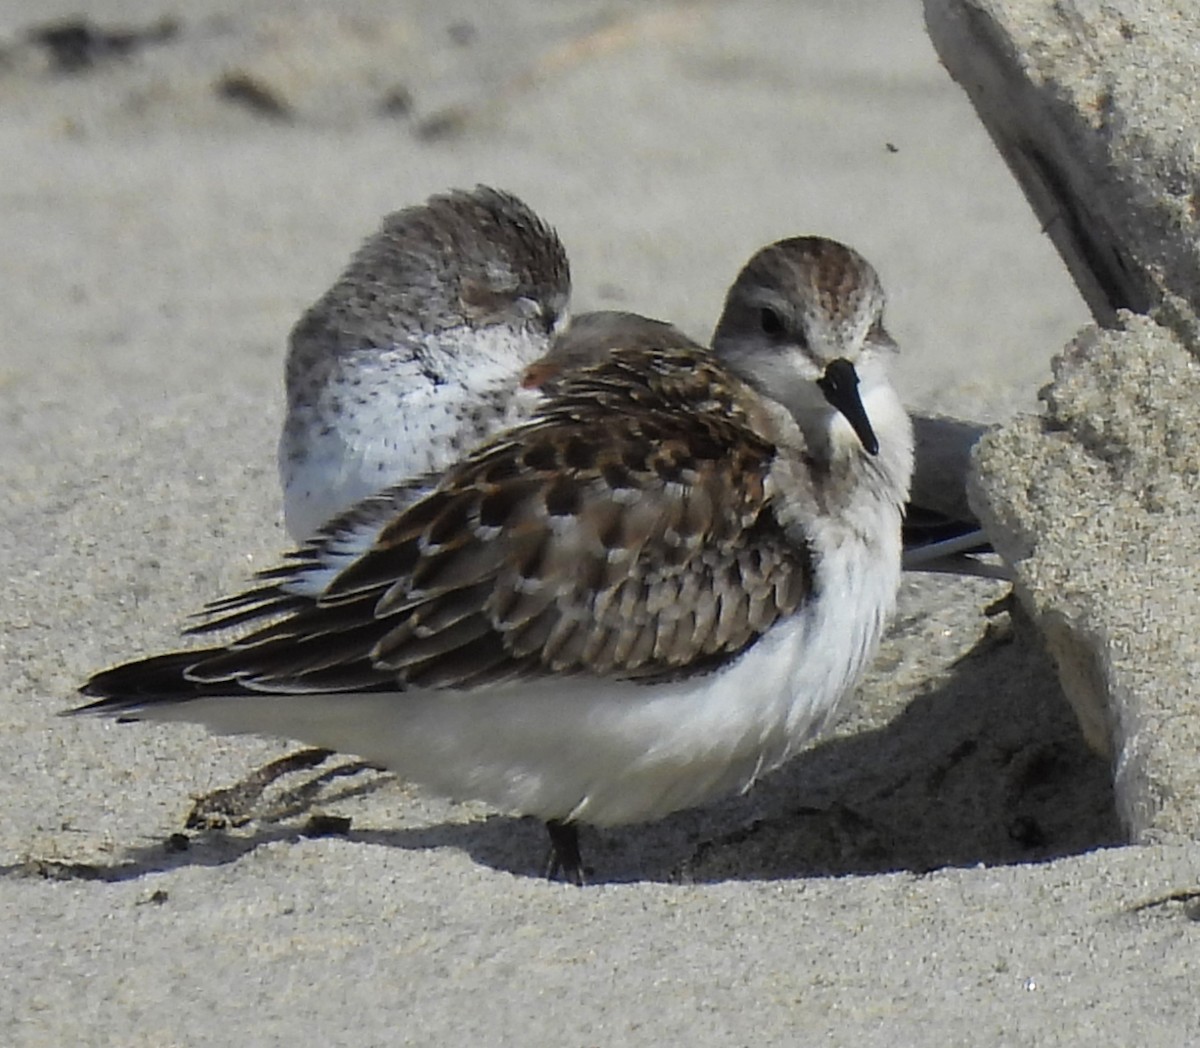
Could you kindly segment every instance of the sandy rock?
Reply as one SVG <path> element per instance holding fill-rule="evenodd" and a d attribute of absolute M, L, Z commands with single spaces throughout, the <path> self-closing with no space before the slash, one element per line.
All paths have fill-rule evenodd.
<path fill-rule="evenodd" d="M 1128 0 L 1118 5 L 1085 0 L 925 0 L 926 26 L 945 66 L 966 92 L 1070 271 L 1098 322 L 1110 327 L 1119 308 L 1144 313 L 1160 309 L 1161 319 L 1196 344 L 1195 296 L 1200 280 L 1200 181 L 1195 164 L 1200 150 L 1200 105 L 1196 100 L 1195 60 L 1200 46 L 1200 23 L 1192 0 Z"/>
<path fill-rule="evenodd" d="M 1133 839 L 1144 841 L 1200 834 L 1200 656 L 1200 410 L 1200 364 L 1170 331 L 1145 318 L 1122 313 L 1118 331 L 1085 330 L 1055 362 L 1055 382 L 1043 392 L 1046 416 L 1024 418 L 983 438 L 977 452 L 970 498 L 1001 555 L 1016 569 L 1016 591 L 1039 626 L 1088 741 L 1113 758 L 1118 810 Z"/>

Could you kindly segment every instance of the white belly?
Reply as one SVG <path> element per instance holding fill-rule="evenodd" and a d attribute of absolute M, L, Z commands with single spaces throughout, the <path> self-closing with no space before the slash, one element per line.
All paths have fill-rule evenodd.
<path fill-rule="evenodd" d="M 140 713 L 148 719 L 202 722 L 218 732 L 282 736 L 357 755 L 389 767 L 404 778 L 451 797 L 482 799 L 498 808 L 541 817 L 608 825 L 650 820 L 749 786 L 759 775 L 780 765 L 830 722 L 840 700 L 851 690 L 874 652 L 894 604 L 899 575 L 899 520 L 895 520 L 896 541 L 881 555 L 854 542 L 816 565 L 820 596 L 814 604 L 778 624 L 735 662 L 704 677 L 657 686 L 574 678 L 465 693 L 434 691 L 373 695 L 238 696 L 150 706 Z"/>

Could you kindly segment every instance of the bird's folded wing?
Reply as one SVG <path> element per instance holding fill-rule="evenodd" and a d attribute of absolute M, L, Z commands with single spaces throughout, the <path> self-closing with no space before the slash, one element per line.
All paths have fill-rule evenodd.
<path fill-rule="evenodd" d="M 186 678 L 211 694 L 213 685 L 268 692 L 332 692 L 395 686 L 467 688 L 510 680 L 581 674 L 656 682 L 707 671 L 736 656 L 782 616 L 790 614 L 812 594 L 812 564 L 808 550 L 786 538 L 771 507 L 768 475 L 775 452 L 731 407 L 713 411 L 713 397 L 724 395 L 690 356 L 684 365 L 660 353 L 650 363 L 619 358 L 585 372 L 532 421 L 485 447 L 448 473 L 436 489 L 383 525 L 367 513 L 373 543 L 330 581 L 319 599 L 299 601 L 288 582 L 320 565 L 319 544 L 240 603 L 236 597 L 219 608 L 275 618 L 222 649 L 208 649 L 186 668 Z M 89 694 L 113 694 L 109 689 L 89 686 Z M 352 544 L 352 526 L 337 541 Z"/>

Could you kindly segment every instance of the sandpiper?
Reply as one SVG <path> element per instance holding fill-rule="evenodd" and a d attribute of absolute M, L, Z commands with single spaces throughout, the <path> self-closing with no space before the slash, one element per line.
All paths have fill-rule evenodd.
<path fill-rule="evenodd" d="M 552 337 L 565 320 L 571 284 L 567 256 L 554 230 L 514 195 L 482 185 L 471 192 L 453 191 L 385 217 L 381 229 L 361 247 L 337 282 L 304 314 L 291 333 L 286 372 L 287 413 L 279 448 L 279 472 L 284 491 L 285 525 L 296 542 L 306 540 L 332 517 L 377 491 L 420 474 L 442 471 L 503 425 L 523 369 L 547 351 Z"/>
<path fill-rule="evenodd" d="M 584 879 L 576 827 L 646 821 L 744 788 L 794 754 L 827 724 L 870 660 L 895 604 L 901 564 L 901 515 L 912 471 L 912 429 L 887 374 L 897 349 L 883 326 L 884 293 L 870 263 L 838 242 L 805 236 L 778 242 L 755 254 L 730 289 L 711 352 L 674 336 L 615 347 L 598 363 L 559 375 L 530 419 L 484 444 L 381 514 L 386 493 L 343 515 L 338 531 L 319 537 L 245 594 L 222 603 L 211 627 L 241 625 L 243 633 L 228 644 L 143 659 L 95 675 L 81 691 L 96 700 L 78 711 L 150 720 L 200 722 L 219 732 L 277 735 L 363 756 L 424 787 L 546 820 L 556 868 L 576 883 Z"/>

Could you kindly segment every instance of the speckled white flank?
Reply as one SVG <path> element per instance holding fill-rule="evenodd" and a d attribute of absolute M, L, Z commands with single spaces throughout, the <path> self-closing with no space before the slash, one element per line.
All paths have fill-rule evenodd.
<path fill-rule="evenodd" d="M 483 439 L 523 416 L 536 395 L 517 396 L 520 372 L 546 350 L 546 338 L 531 338 L 504 325 L 477 329 L 458 329 L 429 338 L 425 362 L 414 360 L 411 347 L 347 354 L 338 361 L 338 369 L 309 402 L 291 405 L 279 447 L 279 467 L 283 489 L 286 530 L 299 542 L 308 538 L 332 517 L 391 484 L 427 473 L 444 471 Z M 435 383 L 428 377 L 434 368 L 439 376 Z"/>

